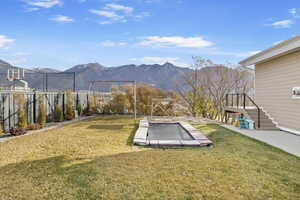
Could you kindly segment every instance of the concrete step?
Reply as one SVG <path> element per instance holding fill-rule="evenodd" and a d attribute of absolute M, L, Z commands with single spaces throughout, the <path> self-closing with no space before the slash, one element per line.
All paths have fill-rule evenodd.
<path fill-rule="evenodd" d="M 260 115 L 260 126 L 259 130 L 278 130 L 278 129 L 274 123 L 272 121 L 266 114 L 266 113 L 261 110 Z M 258 122 L 258 111 L 259 110 L 255 109 L 248 110 L 250 109 L 246 110 L 248 115 L 255 123 L 256 128 L 257 128 Z"/>

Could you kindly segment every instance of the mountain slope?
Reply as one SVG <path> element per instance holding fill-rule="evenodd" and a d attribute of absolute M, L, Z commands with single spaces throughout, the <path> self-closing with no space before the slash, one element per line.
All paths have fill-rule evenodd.
<path fill-rule="evenodd" d="M 180 81 L 181 74 L 191 69 L 185 68 L 177 67 L 169 63 L 162 65 L 154 64 L 156 65 L 126 65 L 118 67 L 112 67 L 106 68 L 102 66 L 97 68 L 93 67 L 87 67 L 83 69 L 85 70 L 78 71 L 78 65 L 75 72 L 77 72 L 76 77 L 76 82 L 79 89 L 84 89 L 88 87 L 89 81 L 94 80 L 110 80 L 121 81 L 134 80 L 140 83 L 144 83 L 163 89 L 174 89 L 175 83 L 176 81 Z M 65 70 L 68 71 L 75 71 L 71 67 L 71 70 Z"/>
<path fill-rule="evenodd" d="M 46 83 L 42 81 L 45 77 L 45 73 L 52 73 L 47 76 L 48 82 L 48 88 L 52 89 L 67 88 L 71 88 L 73 85 L 73 75 L 60 73 L 56 74 L 51 74 L 58 72 L 76 72 L 76 88 L 79 90 L 88 90 L 90 81 L 97 80 L 105 80 L 124 81 L 130 80 L 148 84 L 152 86 L 167 90 L 168 89 L 175 89 L 176 82 L 180 82 L 181 74 L 191 70 L 187 68 L 178 67 L 170 63 L 166 63 L 162 65 L 157 64 L 149 65 L 125 65 L 117 67 L 105 67 L 97 63 L 91 63 L 78 65 L 64 71 L 46 68 L 34 68 L 30 70 L 26 69 L 25 81 L 28 81 L 30 87 L 42 89 Z M 7 70 L 15 67 L 4 61 L 0 60 L 0 73 L 2 73 L 0 83 L 8 85 L 7 81 L 5 81 Z"/>

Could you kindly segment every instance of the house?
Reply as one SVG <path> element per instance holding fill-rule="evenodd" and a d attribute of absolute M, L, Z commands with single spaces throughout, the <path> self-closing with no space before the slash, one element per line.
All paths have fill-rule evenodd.
<path fill-rule="evenodd" d="M 255 96 L 254 100 L 256 105 L 261 109 L 262 117 L 267 118 L 279 129 L 297 134 L 300 134 L 300 34 L 290 39 L 282 42 L 272 47 L 258 53 L 240 62 L 241 66 L 255 66 Z"/>

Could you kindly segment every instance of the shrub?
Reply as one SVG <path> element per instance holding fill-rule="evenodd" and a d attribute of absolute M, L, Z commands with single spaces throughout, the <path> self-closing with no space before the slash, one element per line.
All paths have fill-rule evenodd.
<path fill-rule="evenodd" d="M 54 113 L 54 121 L 56 122 L 60 122 L 64 120 L 63 113 L 61 108 L 58 103 L 57 105 L 56 103 Z"/>
<path fill-rule="evenodd" d="M 37 118 L 38 124 L 42 127 L 44 127 L 46 122 L 46 114 L 44 102 L 43 101 L 41 96 L 39 99 L 39 107 L 38 120 Z"/>
<path fill-rule="evenodd" d="M 102 109 L 103 114 L 111 114 L 111 105 L 109 102 L 107 105 L 106 103 L 103 107 L 103 111 Z"/>
<path fill-rule="evenodd" d="M 15 136 L 24 135 L 26 133 L 26 129 L 24 128 L 19 127 L 17 128 L 12 128 L 10 129 L 10 133 Z"/>
<path fill-rule="evenodd" d="M 42 128 L 42 126 L 38 123 L 34 123 L 36 124 L 31 124 L 29 127 L 30 130 L 38 130 Z"/>
<path fill-rule="evenodd" d="M 82 107 L 80 103 L 78 103 L 77 105 L 77 109 L 76 107 L 78 114 L 78 116 L 81 116 L 82 112 Z"/>
<path fill-rule="evenodd" d="M 89 116 L 92 115 L 95 110 L 95 107 L 91 96 L 90 95 L 87 102 L 87 106 L 84 112 L 86 116 L 87 115 Z"/>
<path fill-rule="evenodd" d="M 73 99 L 71 90 L 68 90 L 66 93 L 67 102 L 66 107 L 66 113 L 65 118 L 66 120 L 70 120 L 74 119 L 75 113 L 74 115 L 73 106 Z"/>
<path fill-rule="evenodd" d="M 20 128 L 25 128 L 23 129 L 27 128 L 27 123 L 25 111 L 25 103 L 24 96 L 20 94 L 17 95 L 18 110 L 17 114 L 18 118 L 18 121 L 17 126 Z"/>
<path fill-rule="evenodd" d="M 4 132 L 3 128 L 3 124 L 1 122 L 0 127 L 0 134 L 1 136 Z"/>
<path fill-rule="evenodd" d="M 125 110 L 129 108 L 129 102 L 126 95 L 122 93 L 115 93 L 113 96 L 113 98 L 111 102 L 110 101 L 111 110 L 113 113 L 122 114 L 126 111 Z"/>

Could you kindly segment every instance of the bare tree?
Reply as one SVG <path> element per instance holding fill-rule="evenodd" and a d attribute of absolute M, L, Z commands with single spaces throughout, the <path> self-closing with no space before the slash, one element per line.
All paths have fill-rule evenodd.
<path fill-rule="evenodd" d="M 212 61 L 200 58 L 201 57 L 193 57 L 193 61 L 192 70 L 182 75 L 182 79 L 180 83 L 177 83 L 177 91 L 182 98 L 185 102 L 187 106 L 189 113 L 191 113 L 195 118 L 197 115 L 197 110 L 203 110 L 205 105 L 204 102 L 206 98 L 207 93 L 206 92 L 206 86 L 202 83 L 201 76 L 201 70 L 206 67 L 213 65 Z"/>
<path fill-rule="evenodd" d="M 194 62 L 192 71 L 188 73 L 183 74 L 182 79 L 184 84 L 177 84 L 178 92 L 184 100 L 190 113 L 194 116 L 198 116 L 196 115 L 201 113 L 202 117 L 207 117 L 220 120 L 224 119 L 224 111 L 226 98 L 226 94 L 231 93 L 248 93 L 253 87 L 253 74 L 246 70 L 240 67 L 233 67 L 229 64 L 225 65 L 219 65 L 213 64 L 210 60 L 206 60 L 199 57 L 194 57 L 193 60 Z"/>

